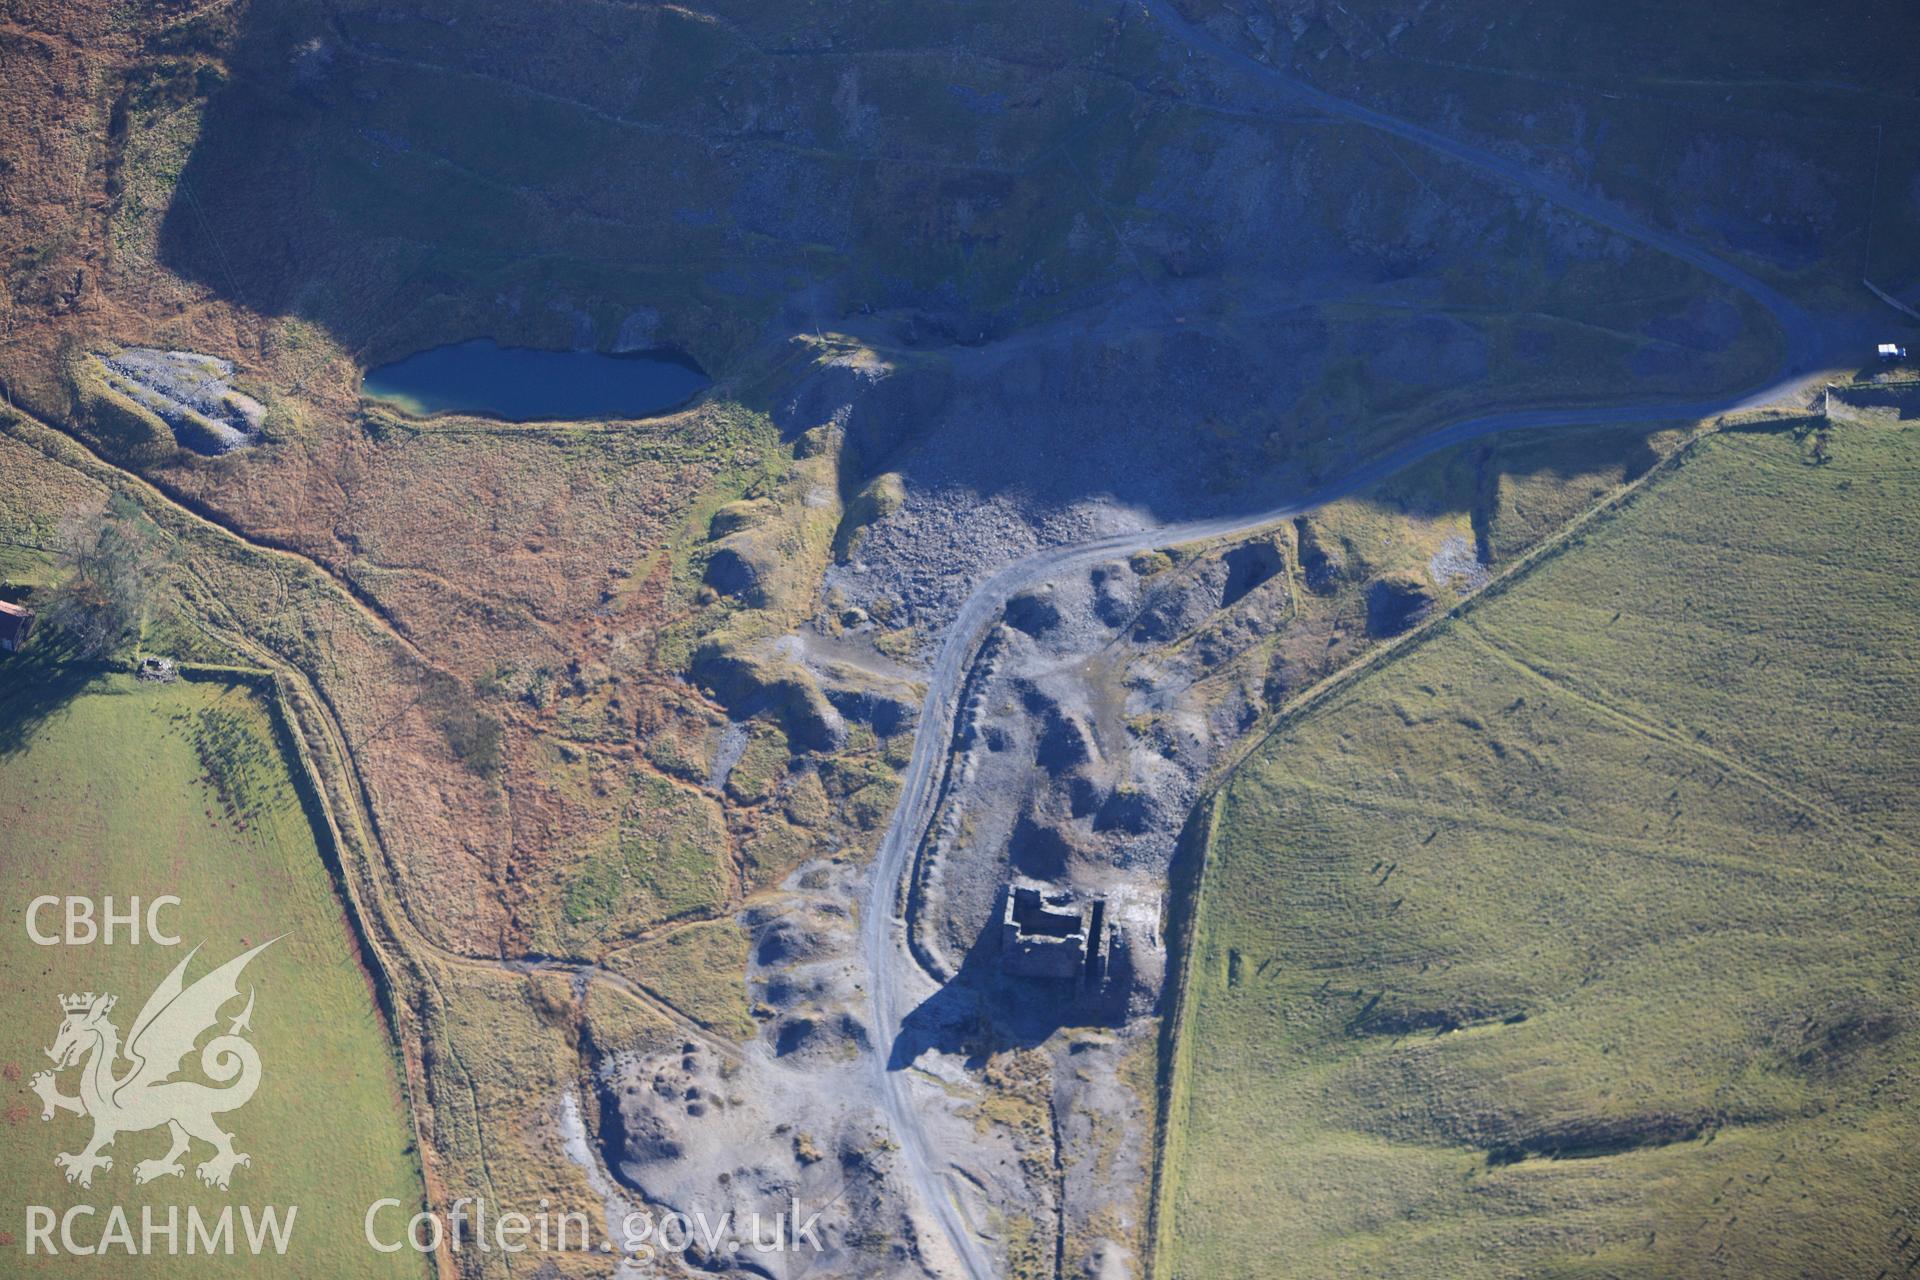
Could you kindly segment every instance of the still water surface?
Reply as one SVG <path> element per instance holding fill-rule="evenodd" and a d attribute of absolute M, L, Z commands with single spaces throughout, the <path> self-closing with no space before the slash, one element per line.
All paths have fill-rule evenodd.
<path fill-rule="evenodd" d="M 516 422 L 644 417 L 679 408 L 712 382 L 693 362 L 666 350 L 614 355 L 585 351 L 559 351 L 502 346 L 487 338 L 424 350 L 368 372 L 362 394 L 418 416 L 451 413 L 479 414 Z"/>

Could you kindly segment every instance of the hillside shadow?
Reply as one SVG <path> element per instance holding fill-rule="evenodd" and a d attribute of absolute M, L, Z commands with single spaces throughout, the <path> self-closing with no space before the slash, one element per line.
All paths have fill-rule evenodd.
<path fill-rule="evenodd" d="M 1188 324 L 1123 255 L 1088 269 L 1072 289 L 1036 304 L 1016 283 L 1061 249 L 1003 233 L 961 236 L 920 206 L 1041 209 L 1055 239 L 1075 220 L 1100 225 L 1098 207 L 1047 144 L 1020 141 L 1035 161 L 1012 168 L 982 152 L 977 165 L 952 160 L 959 119 L 901 123 L 899 139 L 827 131 L 803 148 L 777 130 L 742 130 L 729 114 L 658 84 L 630 91 L 636 66 L 678 67 L 712 34 L 645 9 L 606 11 L 604 41 L 504 6 L 488 12 L 489 38 L 528 41 L 509 67 L 467 33 L 473 7 L 431 1 L 413 13 L 322 8 L 302 0 L 258 0 L 243 10 L 158 232 L 157 256 L 167 268 L 262 317 L 296 316 L 326 330 L 363 365 L 475 336 L 534 346 L 611 348 L 640 315 L 662 317 L 658 335 L 724 378 L 730 361 L 774 335 L 828 330 L 878 303 L 886 336 L 910 346 L 937 334 L 916 372 L 889 380 L 909 403 L 860 457 L 859 483 L 908 436 L 920 447 L 897 455 L 912 485 L 1054 503 L 1098 496 L 1169 519 L 1211 508 L 1282 471 L 1249 447 L 1247 424 L 1277 419 L 1317 375 L 1325 334 L 1310 305 L 1273 307 L 1229 327 Z M 793 72 L 794 60 L 768 60 L 775 110 L 801 112 L 828 100 L 858 58 L 827 53 Z M 1195 276 L 1182 287 L 1208 297 L 1299 293 L 1291 275 Z M 728 46 L 732 74 L 758 73 L 762 54 Z M 940 94 L 976 73 L 939 60 Z M 869 153 L 883 145 L 905 156 L 876 177 Z M 973 363 L 956 335 L 995 337 Z M 1040 134 L 1085 128 L 1079 116 L 1061 112 Z M 1073 317 L 1033 339 L 1035 316 Z"/>
<path fill-rule="evenodd" d="M 309 0 L 253 0 L 225 36 L 185 35 L 195 53 L 217 54 L 227 73 L 215 81 L 159 229 L 157 258 L 172 271 L 264 316 L 299 315 L 367 361 L 478 336 L 537 346 L 612 349 L 665 344 L 720 372 L 774 334 L 812 333 L 873 305 L 952 317 L 955 332 L 1011 331 L 988 314 L 1013 303 L 1021 250 L 1007 234 L 965 234 L 927 211 L 958 200 L 980 210 L 1046 207 L 1056 222 L 1093 202 L 1065 181 L 1057 143 L 1085 120 L 1050 104 L 1043 123 L 1008 115 L 1007 156 L 945 114 L 948 93 L 992 97 L 1004 71 L 951 63 L 940 14 L 929 15 L 925 68 L 863 111 L 868 123 L 841 121 L 827 104 L 863 61 L 857 48 L 814 47 L 803 60 L 765 52 L 795 40 L 812 46 L 811 15 L 738 4 L 740 24 L 668 6 L 605 6 L 588 19 L 551 5 L 426 0 L 405 10 Z M 1056 35 L 1075 62 L 1089 58 L 1076 10 L 1065 7 L 1029 19 L 1066 28 Z M 891 21 L 886 0 L 852 0 L 846 22 Z M 1020 7 L 997 0 L 984 16 L 1012 22 Z M 997 141 L 996 111 L 978 126 Z M 762 26 L 769 43 L 742 37 Z"/>
<path fill-rule="evenodd" d="M 896 356 L 894 376 L 860 387 L 861 373 L 815 379 L 772 410 L 789 436 L 838 421 L 858 444 L 845 497 L 884 466 L 899 471 L 909 489 L 975 508 L 994 498 L 1044 518 L 1066 504 L 1096 502 L 1159 522 L 1259 510 L 1365 461 L 1384 407 L 1484 382 L 1493 340 L 1442 314 L 1455 254 L 1480 253 L 1473 217 L 1414 264 L 1386 272 L 1304 194 L 1278 195 L 1262 216 L 1288 233 L 1211 242 L 1240 213 L 1203 183 L 1169 188 L 1152 245 L 1105 245 L 1106 199 L 1084 176 L 1130 160 L 1135 143 L 1116 133 L 1072 163 L 1059 152 L 1088 128 L 1083 114 L 1051 111 L 1021 124 L 967 123 L 942 108 L 895 122 L 877 105 L 870 135 L 810 116 L 860 64 L 854 51 L 783 60 L 722 39 L 727 74 L 766 81 L 756 112 L 795 124 L 751 128 L 698 92 L 712 30 L 647 8 L 604 10 L 593 33 L 513 7 L 428 2 L 407 12 L 258 0 L 244 9 L 159 231 L 158 256 L 167 267 L 262 316 L 298 316 L 327 330 L 363 364 L 472 336 L 533 345 L 611 347 L 644 315 L 662 319 L 661 335 L 725 379 L 732 360 L 785 334 L 830 332 L 842 321 Z M 922 89 L 999 100 L 1008 85 L 947 82 L 1009 73 L 904 58 L 888 104 L 907 112 Z M 1384 224 L 1426 213 L 1434 197 L 1393 161 L 1367 152 L 1347 177 L 1378 188 Z M 1132 94 L 1074 54 L 1056 78 L 1086 85 L 1103 111 L 1128 107 Z M 1215 122 L 1254 141 L 1316 147 L 1313 131 Z M 1078 28 L 1045 5 L 1029 16 L 999 4 L 1000 20 L 1061 24 L 1062 49 Z M 1329 319 L 1329 304 L 1386 305 L 1363 325 Z M 993 222 L 994 210 L 1024 210 L 1038 225 Z"/>
<path fill-rule="evenodd" d="M 157 258 L 169 269 L 262 316 L 296 316 L 324 329 L 361 359 L 374 361 L 474 337 L 560 349 L 652 346 L 647 335 L 621 326 L 628 312 L 686 298 L 678 281 L 722 247 L 721 237 L 674 214 L 702 201 L 695 150 L 671 134 L 659 137 L 594 97 L 599 86 L 625 84 L 634 73 L 619 51 L 648 44 L 649 13 L 608 14 L 618 35 L 605 41 L 504 5 L 482 17 L 518 46 L 510 73 L 463 37 L 476 6 L 429 2 L 415 13 L 324 7 L 299 0 L 259 0 L 244 9 L 223 51 L 229 73 L 207 98 L 200 129 L 158 230 Z M 692 323 L 733 324 L 717 306 Z M 566 66 L 565 78 L 528 71 L 537 63 Z M 765 310 L 736 296 L 743 314 Z"/>

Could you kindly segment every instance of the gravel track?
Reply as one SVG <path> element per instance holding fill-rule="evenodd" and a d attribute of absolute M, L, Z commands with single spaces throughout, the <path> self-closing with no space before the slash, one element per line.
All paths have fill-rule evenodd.
<path fill-rule="evenodd" d="M 1209 57 L 1269 84 L 1293 104 L 1381 131 L 1463 164 L 1694 267 L 1751 298 L 1769 313 L 1785 334 L 1782 364 L 1760 389 L 1725 398 L 1589 408 L 1517 410 L 1458 420 L 1376 458 L 1318 491 L 1272 508 L 1239 515 L 1160 526 L 1038 552 L 994 573 L 972 591 L 943 635 L 933 666 L 898 804 L 874 859 L 861 924 L 860 947 L 870 978 L 873 1036 L 870 1057 L 883 1110 L 900 1144 L 903 1169 L 951 1245 L 959 1276 L 987 1280 L 997 1271 L 946 1185 L 939 1159 L 915 1109 L 906 1072 L 889 1070 L 888 1060 L 909 1000 L 908 982 L 921 973 L 906 942 L 899 907 L 915 850 L 932 816 L 960 688 L 979 644 L 1012 595 L 1044 580 L 1155 547 L 1251 532 L 1305 514 L 1362 490 L 1435 453 L 1481 437 L 1517 430 L 1701 419 L 1770 403 L 1793 390 L 1823 344 L 1823 329 L 1810 315 L 1764 282 L 1683 237 L 1644 223 L 1602 197 L 1576 190 L 1509 159 L 1307 85 L 1234 49 L 1188 23 L 1164 0 L 1144 0 L 1144 7 L 1189 53 Z"/>

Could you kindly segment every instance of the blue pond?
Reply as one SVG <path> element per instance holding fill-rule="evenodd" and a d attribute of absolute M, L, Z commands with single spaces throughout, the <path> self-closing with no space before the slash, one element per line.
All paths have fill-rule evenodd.
<path fill-rule="evenodd" d="M 424 350 L 368 372 L 362 394 L 420 417 L 446 413 L 477 414 L 516 422 L 642 417 L 670 411 L 686 403 L 712 382 L 696 364 L 671 352 L 653 351 L 619 355 L 502 346 L 487 338 Z"/>

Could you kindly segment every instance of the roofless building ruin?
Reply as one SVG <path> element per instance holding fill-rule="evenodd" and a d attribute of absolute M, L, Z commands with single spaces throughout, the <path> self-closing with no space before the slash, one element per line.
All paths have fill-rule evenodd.
<path fill-rule="evenodd" d="M 1029 978 L 1082 979 L 1092 984 L 1104 975 L 1107 957 L 1106 900 L 1082 899 L 1071 891 L 1037 881 L 1018 879 L 1009 883 L 1004 893 L 1001 923 L 1002 969 L 1009 974 Z"/>

